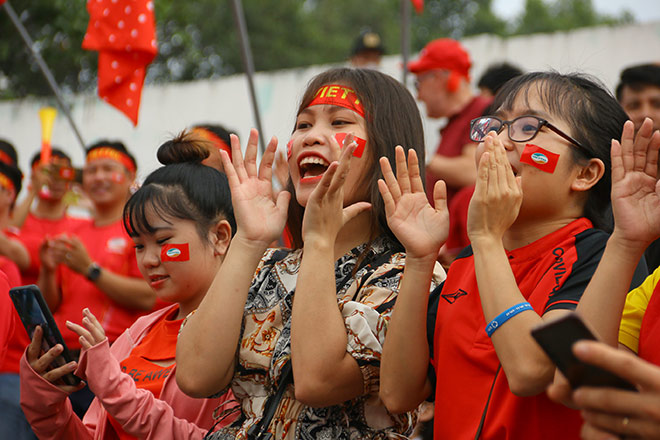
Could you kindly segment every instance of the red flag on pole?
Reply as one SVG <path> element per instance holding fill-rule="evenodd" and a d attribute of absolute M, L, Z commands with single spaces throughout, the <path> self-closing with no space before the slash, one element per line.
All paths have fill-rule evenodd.
<path fill-rule="evenodd" d="M 424 4 L 424 0 L 411 0 L 412 3 L 417 13 L 420 14 L 423 12 Z"/>
<path fill-rule="evenodd" d="M 81 47 L 88 50 L 95 50 L 99 52 L 98 71 L 98 93 L 101 98 L 122 112 L 137 126 L 140 99 L 147 66 L 157 54 L 155 17 L 153 0 L 87 0 L 87 8 L 91 18 Z"/>

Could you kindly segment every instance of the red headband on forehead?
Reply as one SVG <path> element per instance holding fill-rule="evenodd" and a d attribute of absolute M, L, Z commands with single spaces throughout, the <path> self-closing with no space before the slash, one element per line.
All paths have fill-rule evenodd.
<path fill-rule="evenodd" d="M 197 134 L 205 140 L 213 143 L 216 148 L 226 151 L 228 154 L 230 159 L 232 158 L 232 154 L 230 146 L 216 134 L 209 130 L 201 127 L 196 127 L 192 129 L 193 133 Z"/>
<path fill-rule="evenodd" d="M 4 163 L 8 165 L 15 165 L 15 164 L 11 157 L 5 152 L 1 150 L 0 151 L 0 162 Z"/>
<path fill-rule="evenodd" d="M 308 107 L 315 105 L 325 105 L 323 104 L 340 106 L 354 111 L 364 117 L 365 117 L 364 109 L 354 90 L 348 87 L 340 85 L 333 84 L 331 85 L 324 85 L 318 89 Z"/>
<path fill-rule="evenodd" d="M 86 158 L 86 162 L 91 162 L 95 160 L 104 159 L 110 159 L 116 161 L 120 163 L 130 172 L 135 172 L 136 170 L 135 166 L 130 158 L 125 154 L 113 148 L 107 147 L 99 147 L 101 148 L 96 148 L 88 153 Z"/>
<path fill-rule="evenodd" d="M 15 189 L 14 183 L 12 181 L 9 177 L 5 175 L 0 173 L 0 188 L 3 188 L 12 191 Z"/>

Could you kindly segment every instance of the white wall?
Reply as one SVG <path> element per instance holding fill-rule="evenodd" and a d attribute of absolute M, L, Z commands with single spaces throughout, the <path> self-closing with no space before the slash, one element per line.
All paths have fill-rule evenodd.
<path fill-rule="evenodd" d="M 242 74 L 214 80 L 208 80 L 144 87 L 138 128 L 134 128 L 128 119 L 94 95 L 68 96 L 73 116 L 87 144 L 102 138 L 121 139 L 138 158 L 140 179 L 158 166 L 155 156 L 156 147 L 173 134 L 195 123 L 218 122 L 236 130 L 244 139 L 254 124 L 247 84 Z M 616 27 L 591 28 L 564 33 L 544 34 L 504 39 L 490 35 L 466 38 L 463 42 L 473 58 L 472 76 L 476 80 L 489 64 L 506 60 L 528 70 L 554 69 L 563 72 L 582 71 L 595 75 L 611 88 L 615 87 L 619 72 L 628 65 L 655 61 L 660 61 L 660 22 Z M 280 139 L 280 145 L 283 149 L 293 126 L 296 106 L 306 83 L 313 76 L 330 66 L 311 66 L 313 67 L 257 74 L 255 80 L 264 131 L 268 137 L 275 135 Z M 30 157 L 40 148 L 40 124 L 37 114 L 39 107 L 55 104 L 52 99 L 26 99 L 0 102 L 0 138 L 6 138 L 18 148 L 21 168 L 27 170 Z M 64 116 L 60 114 L 55 123 L 52 143 L 70 153 L 76 165 L 83 165 L 83 154 Z M 401 62 L 399 56 L 388 56 L 383 63 L 383 71 L 401 79 Z M 427 148 L 432 150 L 438 140 L 437 130 L 441 121 L 426 121 Z"/>

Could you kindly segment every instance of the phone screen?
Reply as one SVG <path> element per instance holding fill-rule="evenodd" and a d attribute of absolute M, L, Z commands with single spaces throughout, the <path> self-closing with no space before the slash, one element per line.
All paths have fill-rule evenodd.
<path fill-rule="evenodd" d="M 555 320 L 544 323 L 532 329 L 532 335 L 568 380 L 572 388 L 576 388 L 580 386 L 604 386 L 632 390 L 636 390 L 635 386 L 616 375 L 593 365 L 582 362 L 573 354 L 572 347 L 574 343 L 580 340 L 597 340 L 592 333 L 576 313 L 570 313 Z"/>
<path fill-rule="evenodd" d="M 51 314 L 39 289 L 36 285 L 28 285 L 10 289 L 10 296 L 30 339 L 32 339 L 37 326 L 41 326 L 43 331 L 42 345 L 42 349 L 44 353 L 56 345 L 61 344 L 64 348 L 62 354 L 56 358 L 50 366 L 51 369 L 59 367 L 73 360 L 72 356 L 67 348 Z M 62 379 L 67 385 L 76 385 L 80 382 L 79 378 L 72 374 L 66 374 Z"/>

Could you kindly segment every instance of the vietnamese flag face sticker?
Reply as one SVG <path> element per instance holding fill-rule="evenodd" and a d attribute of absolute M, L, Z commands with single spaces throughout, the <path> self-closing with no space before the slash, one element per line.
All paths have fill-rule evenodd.
<path fill-rule="evenodd" d="M 360 158 L 362 157 L 366 144 L 366 140 L 363 139 L 356 136 L 352 137 L 357 144 L 357 146 L 353 152 L 353 156 Z M 344 140 L 349 133 L 338 133 L 334 136 L 341 148 L 343 148 L 344 144 Z"/>
<path fill-rule="evenodd" d="M 546 150 L 539 146 L 532 144 L 526 144 L 525 148 L 524 148 L 520 158 L 520 162 L 533 166 L 544 172 L 553 173 L 559 160 L 560 155 Z"/>
<path fill-rule="evenodd" d="M 189 260 L 189 246 L 187 242 L 182 244 L 164 244 L 161 248 L 161 262 L 183 262 Z"/>

